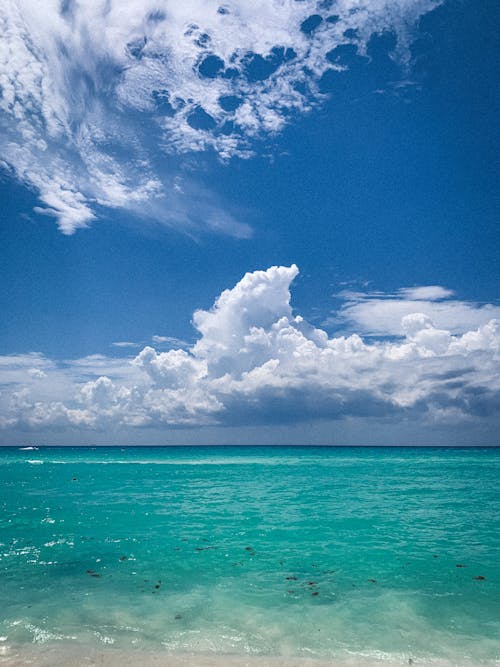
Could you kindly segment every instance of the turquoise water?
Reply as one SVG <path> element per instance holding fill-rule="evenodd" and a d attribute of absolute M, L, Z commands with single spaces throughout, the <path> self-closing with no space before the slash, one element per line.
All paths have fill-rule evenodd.
<path fill-rule="evenodd" d="M 428 662 L 438 658 L 454 664 L 493 664 L 500 659 L 500 449 L 315 448 L 182 448 L 53 448 L 0 450 L 1 508 L 0 557 L 0 656 L 29 643 L 55 643 L 183 653 L 316 657 L 334 659 L 353 657 Z"/>

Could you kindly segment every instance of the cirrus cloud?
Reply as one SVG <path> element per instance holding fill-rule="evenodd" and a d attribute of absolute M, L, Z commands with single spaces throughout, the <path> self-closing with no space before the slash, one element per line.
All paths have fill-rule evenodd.
<path fill-rule="evenodd" d="M 133 0 L 124 4 L 115 0 L 48 1 L 5 0 L 0 19 L 0 158 L 4 167 L 38 194 L 41 204 L 37 211 L 55 217 L 62 232 L 69 234 L 95 220 L 101 207 L 118 209 L 190 232 L 202 228 L 243 238 L 251 234 L 249 227 L 229 214 L 213 194 L 182 172 L 178 156 L 209 149 L 223 159 L 251 156 L 255 140 L 277 134 L 298 115 L 309 111 L 324 99 L 321 82 L 323 76 L 349 69 L 347 52 L 365 56 L 371 36 L 389 31 L 396 36 L 392 58 L 405 61 L 412 31 L 419 18 L 439 4 L 439 0 L 296 0 L 220 1 Z"/>

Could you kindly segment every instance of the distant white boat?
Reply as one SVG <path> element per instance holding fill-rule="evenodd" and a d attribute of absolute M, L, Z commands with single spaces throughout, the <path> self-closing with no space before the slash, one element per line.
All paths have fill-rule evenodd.
<path fill-rule="evenodd" d="M 30 451 L 34 450 L 38 451 L 39 449 L 39 447 L 33 446 L 28 446 L 24 447 L 20 447 L 19 449 L 22 451 Z"/>

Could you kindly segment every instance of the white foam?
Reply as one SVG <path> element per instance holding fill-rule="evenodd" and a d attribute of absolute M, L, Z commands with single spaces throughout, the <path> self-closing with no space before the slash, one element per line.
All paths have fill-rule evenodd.
<path fill-rule="evenodd" d="M 111 645 L 115 643 L 115 641 L 113 638 L 103 634 L 95 630 L 94 635 L 104 644 Z"/>
<path fill-rule="evenodd" d="M 185 466 L 212 466 L 235 465 L 241 466 L 248 465 L 276 466 L 279 465 L 304 465 L 304 459 L 294 458 L 282 459 L 284 458 L 270 459 L 265 457 L 259 458 L 227 458 L 207 459 L 176 459 L 168 460 L 150 459 L 128 460 L 119 459 L 107 460 L 92 459 L 73 461 L 66 461 L 53 459 L 45 461 L 46 463 L 63 465 L 124 465 L 157 465 L 176 466 L 180 467 Z"/>

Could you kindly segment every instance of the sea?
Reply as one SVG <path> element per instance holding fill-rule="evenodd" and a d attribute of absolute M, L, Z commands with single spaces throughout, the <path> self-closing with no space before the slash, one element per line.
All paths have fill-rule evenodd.
<path fill-rule="evenodd" d="M 321 665 L 500 665 L 500 448 L 323 447 L 234 447 L 5 447 L 0 450 L 0 665 Z"/>

